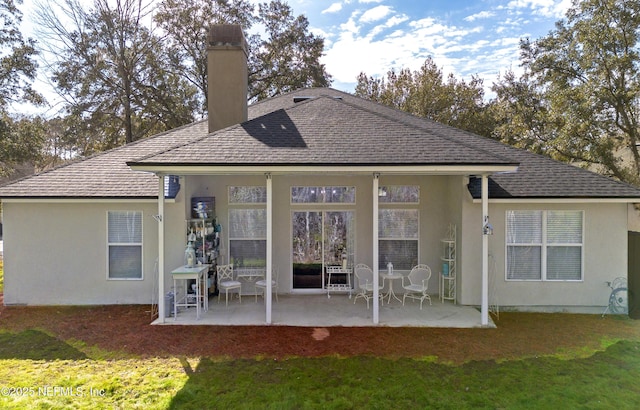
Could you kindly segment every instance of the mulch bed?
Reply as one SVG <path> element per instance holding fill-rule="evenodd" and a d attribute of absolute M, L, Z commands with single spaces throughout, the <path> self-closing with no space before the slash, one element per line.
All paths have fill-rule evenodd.
<path fill-rule="evenodd" d="M 151 325 L 150 307 L 146 305 L 119 305 L 80 307 L 55 306 L 39 307 L 0 306 L 0 330 L 19 332 L 31 329 L 40 329 L 63 341 L 78 340 L 101 349 L 144 357 L 184 356 L 189 357 L 270 358 L 340 356 L 371 356 L 393 358 L 434 356 L 443 362 L 460 363 L 472 360 L 495 360 L 536 356 L 555 353 L 564 349 L 600 348 L 603 337 L 640 340 L 640 321 L 610 316 L 565 314 L 519 313 L 501 313 L 498 318 L 494 318 L 497 328 L 456 329 L 446 328 L 335 327 L 325 328 L 270 326 L 169 326 Z"/>

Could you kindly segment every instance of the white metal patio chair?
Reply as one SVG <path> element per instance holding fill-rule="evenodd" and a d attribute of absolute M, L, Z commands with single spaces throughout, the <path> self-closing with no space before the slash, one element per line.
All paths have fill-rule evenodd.
<path fill-rule="evenodd" d="M 261 289 L 262 291 L 263 299 L 266 293 L 268 283 L 266 278 L 255 281 L 255 294 L 256 302 L 257 304 L 258 290 Z M 276 301 L 278 302 L 277 284 L 278 284 L 278 272 L 277 268 L 272 268 L 272 273 L 271 288 L 276 297 Z"/>
<path fill-rule="evenodd" d="M 367 309 L 369 309 L 369 300 L 373 298 L 373 294 L 374 286 L 373 282 L 374 276 L 372 269 L 368 265 L 364 264 L 356 264 L 354 271 L 355 276 L 357 279 L 357 286 L 358 292 L 354 299 L 354 304 L 356 303 L 357 299 L 361 297 L 366 300 L 367 304 Z M 381 302 L 383 298 L 382 291 L 382 287 L 379 282 L 378 289 L 378 294 Z"/>
<path fill-rule="evenodd" d="M 412 269 L 408 276 L 403 277 L 403 289 L 404 287 L 403 306 L 404 306 L 406 297 L 416 300 L 420 300 L 420 308 L 422 311 L 422 303 L 426 298 L 431 306 L 431 299 L 428 293 L 428 282 L 431 276 L 431 270 L 428 265 L 420 264 L 412 268 Z"/>
<path fill-rule="evenodd" d="M 241 282 L 235 279 L 233 273 L 233 264 L 226 265 L 217 265 L 217 277 L 219 293 L 218 294 L 218 303 L 220 303 L 220 297 L 223 290 L 226 296 L 226 304 L 228 307 L 228 300 L 229 290 L 238 289 L 239 299 L 241 304 Z"/>

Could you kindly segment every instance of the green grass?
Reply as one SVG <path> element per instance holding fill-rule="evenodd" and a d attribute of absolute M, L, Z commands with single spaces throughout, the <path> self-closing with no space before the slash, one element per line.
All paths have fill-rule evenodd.
<path fill-rule="evenodd" d="M 210 409 L 405 409 L 422 408 L 445 409 L 548 409 L 552 408 L 591 409 L 640 409 L 640 338 L 619 339 L 603 338 L 601 351 L 582 345 L 570 350 L 560 349 L 555 355 L 510 360 L 470 361 L 462 365 L 445 364 L 432 357 L 393 359 L 369 357 L 340 357 L 238 360 L 203 357 L 139 358 L 122 352 L 101 350 L 80 340 L 62 340 L 39 329 L 31 329 L 15 332 L 0 327 L 0 409 Z M 0 292 L 2 288 L 2 262 L 0 258 Z M 375 343 L 374 339 L 353 343 Z"/>
<path fill-rule="evenodd" d="M 566 351 L 554 356 L 505 361 L 472 361 L 462 365 L 441 364 L 431 359 L 392 359 L 368 357 L 341 357 L 240 360 L 186 357 L 138 358 L 89 347 L 78 341 L 64 342 L 42 331 L 30 329 L 19 333 L 0 330 L 0 408 L 161 409 L 245 408 L 250 409 L 335 409 L 366 408 L 393 409 L 422 408 L 458 409 L 497 408 L 520 409 L 573 408 L 605 409 L 614 408 L 640 408 L 640 340 L 605 341 L 606 349 L 587 355 L 580 348 L 572 355 Z"/>

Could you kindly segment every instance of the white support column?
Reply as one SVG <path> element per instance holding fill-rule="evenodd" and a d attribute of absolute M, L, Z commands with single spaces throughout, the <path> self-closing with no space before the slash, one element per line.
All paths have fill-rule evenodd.
<path fill-rule="evenodd" d="M 372 245 L 373 251 L 373 260 L 372 264 L 373 276 L 373 324 L 379 324 L 379 250 L 378 227 L 379 222 L 378 207 L 379 178 L 379 174 L 375 173 L 373 176 L 373 188 L 372 196 L 373 206 L 372 229 L 372 235 L 373 241 Z"/>
<path fill-rule="evenodd" d="M 481 308 L 481 323 L 483 326 L 488 325 L 488 286 L 489 258 L 488 240 L 489 236 L 484 230 L 485 223 L 488 223 L 488 175 L 482 175 L 481 182 L 482 220 L 480 226 L 481 227 L 480 232 L 482 236 L 482 261 Z"/>
<path fill-rule="evenodd" d="M 164 225 L 164 216 L 165 198 L 164 193 L 165 189 L 164 178 L 164 174 L 157 174 L 159 180 L 158 189 L 158 214 L 156 218 L 158 225 L 158 279 L 158 318 L 160 323 L 165 323 L 165 304 L 164 295 L 165 291 L 164 274 L 165 265 L 164 254 L 164 250 L 165 246 L 164 241 L 165 232 Z"/>
<path fill-rule="evenodd" d="M 273 198 L 272 175 L 268 173 L 265 174 L 266 180 L 266 192 L 267 196 L 266 211 L 267 218 L 266 229 L 266 280 L 267 284 L 264 297 L 265 297 L 266 313 L 266 324 L 272 324 L 272 286 L 273 242 L 272 238 L 273 230 Z"/>

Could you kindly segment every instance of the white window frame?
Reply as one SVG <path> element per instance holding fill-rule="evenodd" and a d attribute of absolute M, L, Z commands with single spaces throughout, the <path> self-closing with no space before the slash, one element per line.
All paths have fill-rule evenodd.
<path fill-rule="evenodd" d="M 107 234 L 106 243 L 106 279 L 112 281 L 140 281 L 144 280 L 144 249 L 143 245 L 144 239 L 144 215 L 142 211 L 132 210 L 109 210 L 106 214 L 106 236 Z M 123 247 L 138 247 L 140 250 L 140 277 L 113 277 L 110 275 L 111 271 L 110 262 L 110 250 L 112 246 Z M 110 242 L 109 217 L 111 213 L 116 214 L 126 213 L 127 214 L 138 215 L 140 222 L 140 242 Z"/>
<path fill-rule="evenodd" d="M 233 200 L 231 193 L 234 189 L 240 188 L 249 189 L 259 189 L 264 188 L 266 191 L 266 187 L 260 186 L 228 186 L 228 216 L 229 226 L 228 233 L 229 231 L 228 244 L 228 254 L 229 264 L 234 262 L 231 258 L 231 244 L 235 241 L 263 241 L 265 246 L 265 253 L 266 251 L 266 243 L 267 239 L 266 234 L 266 216 L 265 219 L 264 236 L 240 237 L 236 237 L 232 236 L 231 221 L 231 214 L 235 211 L 243 211 L 260 210 L 266 212 L 266 194 L 264 197 L 264 202 L 245 202 Z"/>
<path fill-rule="evenodd" d="M 580 282 L 584 281 L 585 223 L 585 212 L 582 210 L 507 210 L 505 214 L 505 280 L 512 282 Z M 548 278 L 548 249 L 555 247 L 580 247 L 580 279 L 564 279 Z M 509 278 L 509 247 L 540 247 L 540 261 L 541 271 L 539 279 Z M 541 241 L 534 243 L 509 243 L 509 214 L 513 212 L 533 212 L 541 212 Z M 550 212 L 580 213 L 581 221 L 581 242 L 577 243 L 576 242 L 556 243 L 549 242 L 548 233 L 548 217 Z"/>

